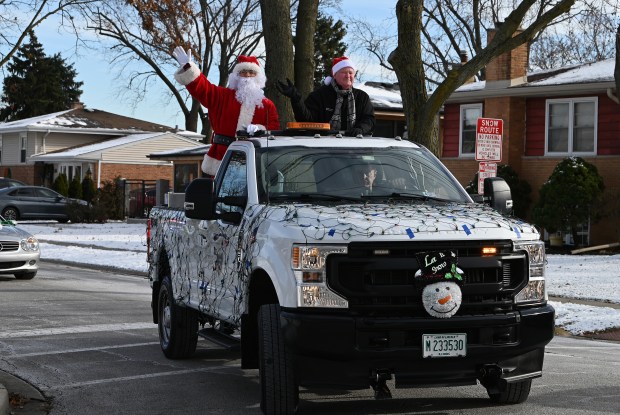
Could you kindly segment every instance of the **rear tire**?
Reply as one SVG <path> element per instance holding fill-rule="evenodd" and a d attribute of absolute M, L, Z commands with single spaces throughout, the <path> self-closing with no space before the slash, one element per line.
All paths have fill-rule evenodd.
<path fill-rule="evenodd" d="M 292 359 L 285 345 L 280 326 L 280 306 L 276 304 L 266 304 L 261 306 L 258 314 L 259 366 L 261 393 L 261 408 L 264 414 L 273 415 L 295 414 L 297 410 L 299 388 L 295 381 Z"/>
<path fill-rule="evenodd" d="M 14 274 L 15 278 L 21 280 L 30 280 L 34 278 L 36 276 L 37 272 L 38 271 L 33 271 L 35 272 L 30 272 L 18 273 Z"/>
<path fill-rule="evenodd" d="M 519 404 L 525 402 L 529 395 L 531 387 L 532 379 L 528 379 L 523 381 L 507 384 L 504 390 L 498 393 L 492 393 L 487 390 L 489 397 L 493 403 L 504 404 Z"/>
<path fill-rule="evenodd" d="M 196 350 L 198 334 L 198 320 L 196 311 L 192 309 L 175 304 L 170 277 L 166 275 L 161 284 L 158 299 L 158 328 L 160 341 L 160 345 L 165 356 L 171 359 L 182 359 L 190 357 Z"/>
<path fill-rule="evenodd" d="M 19 212 L 16 208 L 10 207 L 6 207 L 2 212 L 2 216 L 7 220 L 18 220 L 19 218 Z"/>

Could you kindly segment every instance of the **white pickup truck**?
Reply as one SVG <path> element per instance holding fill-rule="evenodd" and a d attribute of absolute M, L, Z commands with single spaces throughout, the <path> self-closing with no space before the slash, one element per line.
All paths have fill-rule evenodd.
<path fill-rule="evenodd" d="M 510 188 L 499 178 L 485 180 L 485 202 L 476 204 L 438 159 L 420 145 L 397 138 L 346 138 L 330 134 L 290 135 L 283 134 L 237 140 L 230 145 L 214 181 L 203 177 L 192 182 L 186 190 L 184 208 L 156 207 L 151 210 L 148 228 L 148 257 L 154 322 L 158 324 L 162 351 L 171 359 L 190 357 L 196 348 L 198 336 L 241 349 L 242 367 L 260 369 L 261 407 L 266 414 L 296 413 L 300 387 L 373 388 L 377 399 L 391 397 L 386 381 L 394 379 L 395 387 L 473 385 L 480 382 L 493 403 L 519 403 L 527 400 L 532 379 L 542 375 L 544 348 L 554 334 L 554 309 L 546 302 L 544 245 L 535 227 L 510 216 Z"/>

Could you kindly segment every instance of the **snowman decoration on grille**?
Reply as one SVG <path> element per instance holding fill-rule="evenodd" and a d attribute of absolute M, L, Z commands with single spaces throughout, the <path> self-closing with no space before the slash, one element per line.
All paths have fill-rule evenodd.
<path fill-rule="evenodd" d="M 435 252 L 427 252 L 418 254 L 417 258 L 421 268 L 416 272 L 415 277 L 418 282 L 424 285 L 422 292 L 422 302 L 425 309 L 430 316 L 438 318 L 449 318 L 456 314 L 460 307 L 462 300 L 462 293 L 460 287 L 463 283 L 463 271 L 457 267 L 457 254 L 453 251 L 439 251 Z"/>

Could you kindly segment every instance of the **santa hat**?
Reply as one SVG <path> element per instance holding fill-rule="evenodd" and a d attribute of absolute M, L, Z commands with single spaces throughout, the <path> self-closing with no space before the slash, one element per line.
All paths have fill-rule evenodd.
<path fill-rule="evenodd" d="M 233 69 L 233 73 L 237 74 L 243 70 L 248 70 L 256 72 L 258 74 L 262 73 L 262 69 L 256 57 L 250 56 L 240 55 L 237 60 L 237 62 Z"/>
<path fill-rule="evenodd" d="M 354 70 L 356 70 L 354 63 L 346 56 L 341 56 L 343 57 L 338 57 L 333 59 L 332 63 L 331 76 L 326 77 L 324 81 L 325 85 L 330 85 L 332 78 L 336 73 L 342 69 L 350 67 Z"/>

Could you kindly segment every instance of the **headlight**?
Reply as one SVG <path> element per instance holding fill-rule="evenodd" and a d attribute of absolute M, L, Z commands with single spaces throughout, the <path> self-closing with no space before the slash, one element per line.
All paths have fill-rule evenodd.
<path fill-rule="evenodd" d="M 38 240 L 34 237 L 30 236 L 32 237 L 30 237 L 26 239 L 22 239 L 20 243 L 22 250 L 27 251 L 38 251 L 39 249 L 39 245 Z"/>
<path fill-rule="evenodd" d="M 308 246 L 294 245 L 292 250 L 291 265 L 296 279 L 298 296 L 297 303 L 299 307 L 313 307 L 344 308 L 348 308 L 348 301 L 329 289 L 326 284 L 325 266 L 327 255 L 335 253 L 342 254 L 348 252 L 345 246 Z"/>
<path fill-rule="evenodd" d="M 545 283 L 545 270 L 546 260 L 544 242 L 540 241 L 533 241 L 529 242 L 523 242 L 515 243 L 515 250 L 523 250 L 527 252 L 529 267 L 529 277 L 527 285 L 515 296 L 515 304 L 544 302 L 548 300 L 548 296 Z"/>

